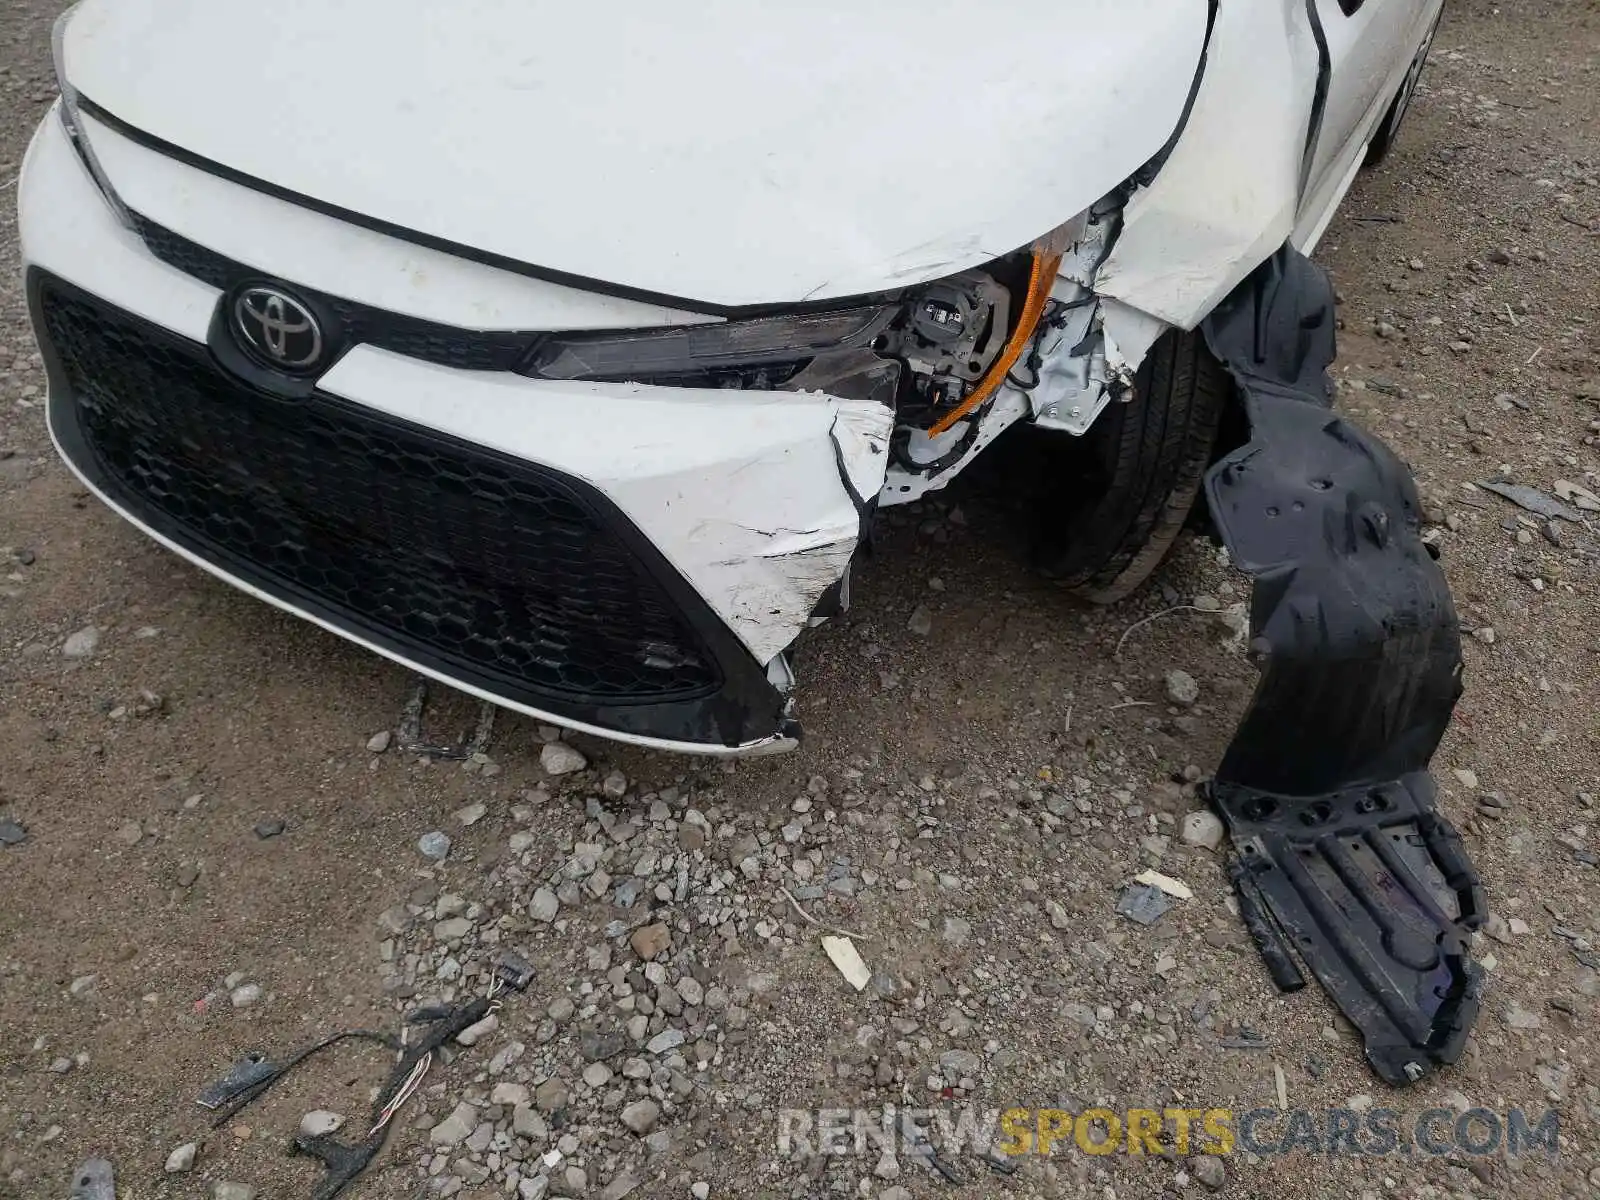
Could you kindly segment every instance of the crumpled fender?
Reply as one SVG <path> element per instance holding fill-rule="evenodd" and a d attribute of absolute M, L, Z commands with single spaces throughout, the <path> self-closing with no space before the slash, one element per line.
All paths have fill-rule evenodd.
<path fill-rule="evenodd" d="M 1265 908 L 1271 919 L 1247 922 L 1280 987 L 1292 991 L 1298 972 L 1284 951 L 1291 946 L 1364 1036 L 1370 1064 L 1388 1082 L 1404 1085 L 1457 1058 L 1479 1008 L 1480 972 L 1467 953 L 1467 938 L 1485 914 L 1481 889 L 1456 833 L 1434 809 L 1435 789 L 1427 769 L 1461 691 L 1460 629 L 1444 575 L 1420 539 L 1420 504 L 1408 469 L 1381 441 L 1332 411 L 1329 370 L 1335 351 L 1333 291 L 1324 272 L 1287 245 L 1253 272 L 1203 323 L 1204 337 L 1240 387 L 1251 439 L 1212 466 L 1205 490 L 1214 521 L 1236 564 L 1254 578 L 1250 646 L 1263 671 L 1257 690 L 1209 791 L 1241 857 L 1235 873 L 1243 913 Z"/>

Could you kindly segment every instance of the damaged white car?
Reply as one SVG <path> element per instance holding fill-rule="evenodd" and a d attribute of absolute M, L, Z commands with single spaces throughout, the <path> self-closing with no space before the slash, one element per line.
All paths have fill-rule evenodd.
<path fill-rule="evenodd" d="M 1279 246 L 1312 246 L 1360 165 L 1393 139 L 1438 16 L 1439 0 L 1089 0 L 1008 4 L 980 21 L 953 3 L 572 6 L 519 2 L 87 0 L 61 19 L 56 46 L 62 96 L 33 141 L 20 185 L 21 237 L 35 323 L 50 364 L 52 430 L 65 459 L 109 505 L 182 555 L 275 604 L 482 698 L 570 727 L 665 748 L 726 754 L 792 745 L 790 647 L 809 624 L 846 600 L 850 563 L 872 512 L 943 487 L 1008 427 L 1022 422 L 1055 445 L 1075 485 L 1039 558 L 1045 572 L 1095 599 L 1124 596 L 1156 566 L 1194 502 L 1234 389 L 1195 327 Z"/>
<path fill-rule="evenodd" d="M 574 729 L 668 749 L 733 755 L 793 745 L 791 649 L 806 627 L 846 603 L 850 567 L 874 512 L 942 488 L 1009 429 L 1045 456 L 1061 497 L 1043 506 L 1040 568 L 1083 596 L 1113 600 L 1148 577 L 1203 494 L 1214 528 L 1255 584 L 1249 640 L 1263 679 L 1207 793 L 1231 833 L 1239 910 L 1283 990 L 1304 984 L 1303 962 L 1362 1031 L 1377 1073 L 1401 1085 L 1457 1058 L 1479 1007 L 1479 975 L 1466 946 L 1486 907 L 1459 838 L 1436 811 L 1428 764 L 1461 689 L 1460 631 L 1443 574 L 1422 542 L 1415 484 L 1384 444 L 1331 410 L 1335 297 L 1309 254 L 1360 167 L 1387 151 L 1405 114 L 1439 17 L 1440 0 L 1039 0 L 978 8 L 948 1 L 558 5 L 529 0 L 83 0 L 55 30 L 61 97 L 37 132 L 21 172 L 19 221 L 30 306 L 48 370 L 50 429 L 65 460 L 109 506 L 176 552 L 271 603 L 476 696 Z"/>

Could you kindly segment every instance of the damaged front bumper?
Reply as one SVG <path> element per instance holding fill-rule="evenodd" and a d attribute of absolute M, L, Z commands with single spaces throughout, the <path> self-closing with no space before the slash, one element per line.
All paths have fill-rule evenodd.
<path fill-rule="evenodd" d="M 1264 672 L 1254 698 L 1211 786 L 1211 800 L 1227 824 L 1240 860 L 1234 872 L 1242 913 L 1280 988 L 1291 990 L 1303 981 L 1289 951 L 1296 953 L 1364 1036 L 1368 1060 L 1382 1079 L 1401 1086 L 1457 1059 L 1478 1011 L 1482 975 L 1468 954 L 1468 937 L 1486 915 L 1482 891 L 1456 832 L 1435 809 L 1435 789 L 1427 768 L 1462 688 L 1459 625 L 1444 576 L 1420 539 L 1420 508 L 1410 472 L 1379 440 L 1332 412 L 1328 368 L 1334 358 L 1334 298 L 1326 275 L 1297 252 L 1286 247 L 1252 274 L 1202 326 L 1210 348 L 1234 376 L 1247 410 L 1252 438 L 1212 467 L 1206 490 L 1212 516 L 1237 566 L 1254 577 L 1250 645 Z"/>

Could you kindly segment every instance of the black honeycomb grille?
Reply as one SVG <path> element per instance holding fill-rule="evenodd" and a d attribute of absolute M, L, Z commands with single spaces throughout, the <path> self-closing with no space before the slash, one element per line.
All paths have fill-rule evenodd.
<path fill-rule="evenodd" d="M 540 334 L 521 331 L 484 331 L 464 329 L 380 309 L 296 285 L 294 290 L 338 322 L 340 341 L 372 345 L 407 356 L 463 370 L 511 371 L 521 364 Z M 262 273 L 197 243 L 136 213 L 133 220 L 148 249 L 161 261 L 218 289 L 228 290 L 245 281 L 264 278 Z"/>
<path fill-rule="evenodd" d="M 622 522 L 565 480 L 321 395 L 297 403 L 264 396 L 219 371 L 203 348 L 152 327 L 48 278 L 39 285 L 39 313 L 70 392 L 78 430 L 104 474 L 141 516 L 153 509 L 166 519 L 162 528 L 207 557 L 285 599 L 313 598 L 385 642 L 426 652 L 421 656 L 474 678 L 513 681 L 517 688 L 585 703 L 654 702 L 705 695 L 721 685 L 721 673 L 684 614 L 608 522 Z"/>

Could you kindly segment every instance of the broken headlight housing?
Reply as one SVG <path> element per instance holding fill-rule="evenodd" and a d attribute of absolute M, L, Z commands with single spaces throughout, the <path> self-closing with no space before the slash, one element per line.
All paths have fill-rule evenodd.
<path fill-rule="evenodd" d="M 877 401 L 894 408 L 902 421 L 925 427 L 958 420 L 995 393 L 1038 324 L 1060 255 L 1043 241 L 974 269 L 904 291 L 832 307 L 810 306 L 790 312 L 734 317 L 722 322 L 661 328 L 553 333 L 539 339 L 520 369 L 523 374 L 543 379 L 762 390 L 818 391 L 847 398 Z"/>
<path fill-rule="evenodd" d="M 64 48 L 66 29 L 78 6 L 74 4 L 58 17 L 52 28 L 52 51 L 60 98 L 57 109 L 62 126 L 80 161 L 119 223 L 129 230 L 135 229 L 134 221 L 106 175 L 97 158 L 82 126 L 78 95 L 66 77 Z"/>

